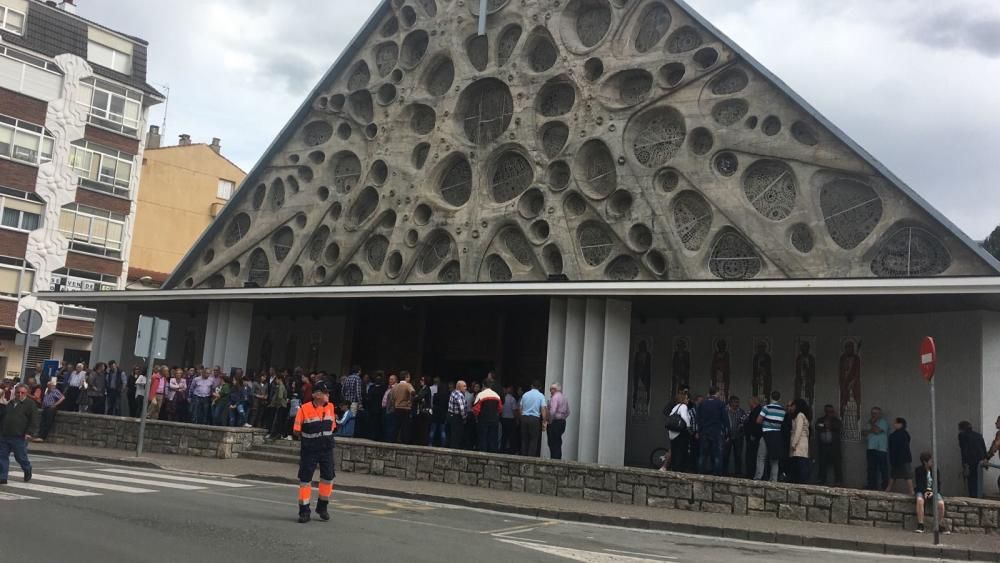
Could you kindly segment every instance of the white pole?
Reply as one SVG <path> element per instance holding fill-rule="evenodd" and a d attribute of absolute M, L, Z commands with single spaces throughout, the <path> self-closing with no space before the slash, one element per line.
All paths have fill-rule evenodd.
<path fill-rule="evenodd" d="M 148 404 L 156 390 L 152 388 L 152 372 L 154 357 L 154 348 L 157 337 L 158 319 L 154 318 L 152 325 L 150 342 L 147 354 L 147 371 L 146 393 L 143 399 L 140 417 L 139 435 L 138 435 L 136 456 L 141 457 L 143 445 Z"/>
<path fill-rule="evenodd" d="M 932 377 L 930 381 L 931 413 L 932 435 L 932 454 L 933 462 L 932 497 L 934 524 L 934 545 L 940 545 L 940 517 L 938 505 L 939 481 L 938 459 L 937 454 L 936 419 L 936 399 L 934 378 Z"/>

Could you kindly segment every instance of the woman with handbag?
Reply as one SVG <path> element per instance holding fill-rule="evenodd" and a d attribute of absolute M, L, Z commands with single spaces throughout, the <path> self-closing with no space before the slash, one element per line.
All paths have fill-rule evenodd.
<path fill-rule="evenodd" d="M 691 414 L 688 405 L 689 395 L 687 389 L 679 389 L 676 395 L 675 403 L 669 412 L 666 425 L 670 442 L 670 450 L 665 458 L 661 471 L 666 471 L 668 466 L 677 472 L 684 472 L 688 466 L 688 460 L 690 440 Z"/>

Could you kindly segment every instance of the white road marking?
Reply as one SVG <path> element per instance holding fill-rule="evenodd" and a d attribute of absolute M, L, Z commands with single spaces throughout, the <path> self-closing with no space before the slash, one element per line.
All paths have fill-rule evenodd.
<path fill-rule="evenodd" d="M 153 493 L 157 490 L 104 483 L 82 481 L 79 479 L 34 473 L 33 480 L 43 481 L 76 486 L 86 488 L 105 490 L 135 494 L 148 493 Z M 21 476 L 20 471 L 17 476 Z"/>
<path fill-rule="evenodd" d="M 13 488 L 26 490 L 34 492 L 47 493 L 58 495 L 74 497 L 81 497 L 100 496 L 101 493 L 82 491 L 75 489 L 68 489 L 48 486 L 32 483 L 10 482 L 4 486 Z"/>
<path fill-rule="evenodd" d="M 669 561 L 676 561 L 678 558 L 662 555 L 628 551 L 606 548 L 604 551 L 611 553 L 615 553 L 629 555 L 648 557 L 654 558 L 658 560 Z"/>
<path fill-rule="evenodd" d="M 0 501 L 7 500 L 37 500 L 37 497 L 33 497 L 21 495 L 10 493 L 0 492 Z"/>
<path fill-rule="evenodd" d="M 212 485 L 229 488 L 238 488 L 251 487 L 252 484 L 224 482 L 226 481 L 189 477 L 182 474 L 136 468 L 138 469 L 108 468 L 100 468 L 99 471 L 109 473 L 113 473 L 139 477 L 151 477 L 187 483 L 203 484 Z"/>
<path fill-rule="evenodd" d="M 199 486 L 149 480 L 139 479 L 114 475 L 108 475 L 71 470 L 57 470 L 56 473 L 81 477 L 111 480 L 124 483 L 128 483 L 158 487 L 165 488 L 191 491 L 196 490 L 202 490 L 206 487 Z"/>
<path fill-rule="evenodd" d="M 575 561 L 587 563 L 662 563 L 662 560 L 636 557 L 622 554 L 617 554 L 582 550 L 565 547 L 535 543 L 524 542 L 512 539 L 506 539 L 498 538 L 499 541 L 531 550 Z"/>

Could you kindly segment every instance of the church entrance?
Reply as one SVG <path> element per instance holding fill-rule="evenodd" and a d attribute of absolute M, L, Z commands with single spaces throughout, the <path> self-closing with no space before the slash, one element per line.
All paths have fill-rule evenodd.
<path fill-rule="evenodd" d="M 387 373 L 408 370 L 416 376 L 440 377 L 443 381 L 482 381 L 491 370 L 505 383 L 526 387 L 532 379 L 544 379 L 545 366 L 548 304 L 545 298 L 506 299 L 392 299 L 360 303 L 352 310 L 353 342 L 349 362 L 360 364 L 368 374 L 380 370 Z"/>

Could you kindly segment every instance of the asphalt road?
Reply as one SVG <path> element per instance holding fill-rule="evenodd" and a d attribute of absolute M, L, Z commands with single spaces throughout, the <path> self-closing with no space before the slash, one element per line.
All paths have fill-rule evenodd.
<path fill-rule="evenodd" d="M 482 560 L 501 562 L 705 562 L 745 560 L 831 562 L 904 560 L 913 559 L 840 552 L 536 519 L 478 510 L 334 491 L 330 522 L 296 523 L 295 486 L 49 458 L 33 458 L 35 479 L 25 486 L 17 469 L 12 472 L 9 486 L 0 487 L 0 561 L 97 563 L 130 562 L 341 562 L 460 562 Z"/>

